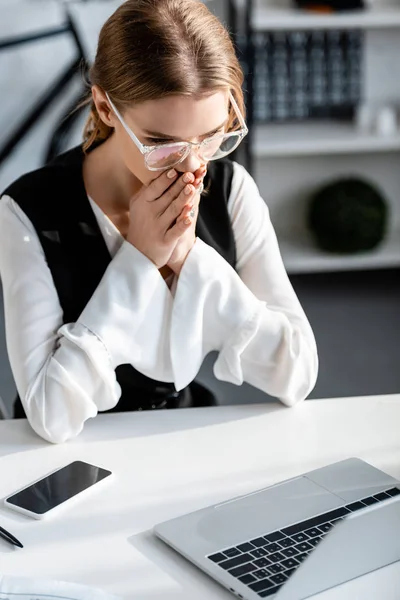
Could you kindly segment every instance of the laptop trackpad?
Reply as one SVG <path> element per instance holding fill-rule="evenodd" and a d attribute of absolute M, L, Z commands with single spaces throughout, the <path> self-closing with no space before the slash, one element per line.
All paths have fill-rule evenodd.
<path fill-rule="evenodd" d="M 300 477 L 290 481 L 268 488 L 242 498 L 216 505 L 213 509 L 207 510 L 198 523 L 197 531 L 204 538 L 222 547 L 257 537 L 343 505 L 343 501 L 336 496 L 305 477 Z"/>

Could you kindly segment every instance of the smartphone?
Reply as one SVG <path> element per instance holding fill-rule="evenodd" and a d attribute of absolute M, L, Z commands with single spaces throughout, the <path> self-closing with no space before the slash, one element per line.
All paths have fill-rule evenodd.
<path fill-rule="evenodd" d="M 108 480 L 112 474 L 111 471 L 80 461 L 75 461 L 63 467 L 32 483 L 4 500 L 5 505 L 11 509 L 37 519 L 42 519 L 57 511 L 71 500 L 81 496 L 89 490 Z"/>

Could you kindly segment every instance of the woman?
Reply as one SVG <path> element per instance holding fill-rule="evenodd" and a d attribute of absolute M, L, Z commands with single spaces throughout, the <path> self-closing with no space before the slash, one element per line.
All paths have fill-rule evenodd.
<path fill-rule="evenodd" d="M 304 399 L 316 383 L 317 355 L 312 331 L 286 275 L 267 208 L 253 180 L 243 167 L 225 158 L 247 134 L 243 116 L 242 73 L 227 31 L 202 2 L 194 0 L 127 0 L 102 27 L 96 58 L 91 70 L 91 112 L 84 134 L 84 143 L 43 168 L 23 176 L 6 190 L 0 203 L 0 272 L 3 283 L 8 351 L 22 406 L 33 429 L 46 440 L 59 443 L 79 434 L 86 420 L 103 410 L 132 410 L 212 404 L 207 392 L 192 383 L 206 355 L 215 349 L 220 353 L 213 369 L 217 378 L 239 385 L 245 381 L 291 405 Z"/>

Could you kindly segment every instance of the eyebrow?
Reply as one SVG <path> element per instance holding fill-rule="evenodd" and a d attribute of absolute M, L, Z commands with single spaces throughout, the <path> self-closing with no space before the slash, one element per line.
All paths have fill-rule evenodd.
<path fill-rule="evenodd" d="M 143 133 L 148 137 L 161 138 L 168 139 L 175 139 L 178 141 L 184 141 L 174 136 L 159 132 L 143 129 Z M 198 137 L 204 137 L 210 135 L 221 128 L 227 123 L 229 116 L 221 125 L 214 128 L 210 131 L 201 135 L 201 136 Z"/>

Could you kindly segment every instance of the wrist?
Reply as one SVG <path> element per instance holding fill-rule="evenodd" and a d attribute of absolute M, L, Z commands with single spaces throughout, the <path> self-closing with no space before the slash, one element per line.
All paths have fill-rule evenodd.
<path fill-rule="evenodd" d="M 186 256 L 179 260 L 174 262 L 170 262 L 169 261 L 168 266 L 175 275 L 179 276 L 188 253 L 187 252 Z"/>
<path fill-rule="evenodd" d="M 178 277 L 188 256 L 195 242 L 196 238 L 194 238 L 193 243 L 190 248 L 189 248 L 183 253 L 175 260 L 171 259 L 168 263 L 168 265 L 173 272 L 174 272 Z"/>

